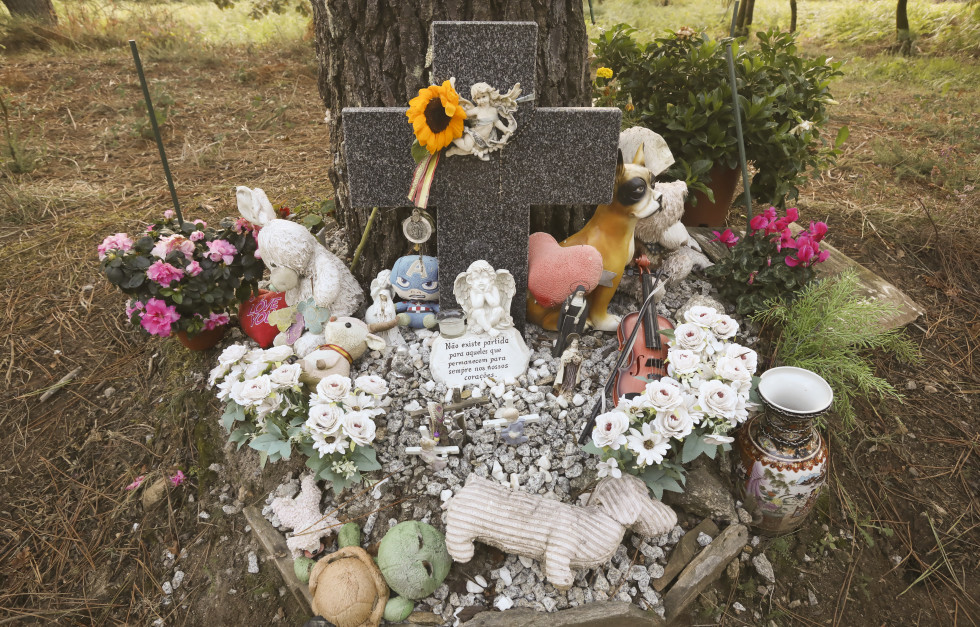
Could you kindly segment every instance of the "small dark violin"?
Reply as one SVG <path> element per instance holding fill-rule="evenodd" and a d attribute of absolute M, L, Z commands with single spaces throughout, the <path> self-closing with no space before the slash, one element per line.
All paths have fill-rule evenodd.
<path fill-rule="evenodd" d="M 630 353 L 616 373 L 612 391 L 613 404 L 618 404 L 620 398 L 624 396 L 630 398 L 643 393 L 649 380 L 658 379 L 666 375 L 667 337 L 661 334 L 661 330 L 673 328 L 672 324 L 664 317 L 656 315 L 656 307 L 651 304 L 641 319 L 639 312 L 632 312 L 623 318 L 617 331 L 621 351 Z M 644 254 L 635 261 L 641 277 L 643 301 L 646 302 L 655 289 L 656 279 L 649 269 L 650 262 Z M 640 333 L 634 333 L 634 328 L 640 324 Z M 635 338 L 629 346 L 630 336 Z"/>

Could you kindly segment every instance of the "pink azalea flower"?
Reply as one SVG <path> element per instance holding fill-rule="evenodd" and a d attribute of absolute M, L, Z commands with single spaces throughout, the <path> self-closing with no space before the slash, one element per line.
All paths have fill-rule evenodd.
<path fill-rule="evenodd" d="M 822 241 L 828 231 L 828 225 L 824 222 L 815 222 L 811 221 L 808 229 L 814 240 L 818 242 Z"/>
<path fill-rule="evenodd" d="M 133 242 L 126 233 L 117 233 L 117 234 L 106 237 L 97 249 L 100 261 L 104 259 L 109 251 L 127 251 L 132 248 Z"/>
<path fill-rule="evenodd" d="M 238 218 L 234 224 L 233 228 L 236 233 L 241 234 L 254 228 L 250 222 L 244 218 Z"/>
<path fill-rule="evenodd" d="M 163 215 L 165 219 L 171 219 L 175 217 L 175 211 L 173 210 L 166 210 Z"/>
<path fill-rule="evenodd" d="M 178 281 L 183 278 L 184 272 L 180 269 L 162 260 L 158 260 L 147 269 L 146 274 L 148 278 L 156 282 L 163 287 L 169 287 L 174 281 Z"/>
<path fill-rule="evenodd" d="M 139 311 L 143 311 L 144 307 L 143 303 L 134 299 L 132 299 L 127 302 L 126 310 L 125 311 L 127 318 L 131 318 L 134 313 Z"/>
<path fill-rule="evenodd" d="M 715 237 L 710 241 L 718 241 L 725 244 L 730 249 L 735 246 L 739 239 L 730 229 L 725 229 L 725 231 L 721 233 L 717 231 L 712 231 Z"/>
<path fill-rule="evenodd" d="M 205 238 L 205 233 L 202 231 L 195 231 L 189 235 L 189 239 L 194 242 L 197 242 Z"/>
<path fill-rule="evenodd" d="M 138 488 L 142 483 L 145 479 L 145 475 L 139 475 L 132 483 L 125 487 L 125 491 L 131 491 Z"/>
<path fill-rule="evenodd" d="M 184 474 L 181 470 L 178 470 L 175 475 L 169 478 L 171 483 L 174 487 L 180 486 L 184 482 L 186 478 Z"/>
<path fill-rule="evenodd" d="M 164 260 L 172 251 L 179 250 L 187 259 L 192 259 L 195 248 L 194 243 L 182 235 L 178 234 L 174 234 L 163 238 L 159 240 L 151 251 L 152 255 Z"/>
<path fill-rule="evenodd" d="M 185 271 L 191 276 L 196 276 L 202 272 L 202 269 L 199 263 L 196 260 L 192 261 L 186 266 Z"/>
<path fill-rule="evenodd" d="M 222 261 L 226 264 L 232 263 L 238 251 L 231 243 L 223 239 L 219 239 L 207 243 L 209 251 L 206 255 L 214 262 Z"/>
<path fill-rule="evenodd" d="M 203 330 L 211 330 L 229 323 L 231 317 L 227 314 L 221 314 L 211 313 L 208 319 L 204 323 Z"/>
<path fill-rule="evenodd" d="M 202 229 L 207 227 L 207 222 L 201 219 L 197 219 L 193 221 L 193 224 L 197 225 L 201 225 Z"/>
<path fill-rule="evenodd" d="M 167 306 L 163 300 L 151 298 L 146 304 L 144 313 L 141 320 L 141 324 L 146 331 L 152 335 L 157 335 L 161 337 L 169 337 L 172 330 L 172 324 L 180 319 L 180 315 L 176 310 L 176 306 Z"/>

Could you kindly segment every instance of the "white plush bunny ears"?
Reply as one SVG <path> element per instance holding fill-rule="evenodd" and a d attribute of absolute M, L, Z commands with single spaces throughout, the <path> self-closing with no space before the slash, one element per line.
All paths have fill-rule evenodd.
<path fill-rule="evenodd" d="M 248 221 L 257 226 L 264 226 L 276 218 L 276 214 L 272 205 L 264 191 L 259 188 L 251 189 L 244 186 L 237 186 L 236 193 L 239 212 Z"/>

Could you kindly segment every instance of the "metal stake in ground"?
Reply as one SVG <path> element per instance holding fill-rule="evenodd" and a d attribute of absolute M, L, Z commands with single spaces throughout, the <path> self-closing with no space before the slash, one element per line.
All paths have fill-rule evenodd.
<path fill-rule="evenodd" d="M 739 1 L 735 1 L 733 11 L 733 16 L 730 29 L 730 38 L 726 45 L 726 51 L 729 73 L 729 79 L 732 95 L 734 119 L 735 119 L 736 135 L 743 181 L 743 186 L 747 217 L 747 221 L 752 219 L 752 213 L 750 187 L 750 180 L 748 175 L 746 155 L 741 120 L 741 113 L 737 90 L 735 73 L 734 60 L 731 41 L 734 37 L 736 25 L 736 17 L 738 13 Z"/>
<path fill-rule="evenodd" d="M 158 148 L 161 160 L 179 225 L 183 227 L 183 219 L 168 163 L 166 156 L 164 147 L 153 107 L 151 98 L 135 40 L 129 40 L 130 46 L 142 88 L 146 105 L 152 128 Z"/>

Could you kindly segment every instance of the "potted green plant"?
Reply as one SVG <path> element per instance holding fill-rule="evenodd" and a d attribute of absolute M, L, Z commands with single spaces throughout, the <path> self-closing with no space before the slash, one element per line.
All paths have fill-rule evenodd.
<path fill-rule="evenodd" d="M 151 335 L 167 337 L 175 333 L 181 342 L 190 348 L 200 350 L 216 343 L 230 319 L 232 309 L 257 291 L 257 284 L 264 270 L 263 262 L 255 257 L 257 246 L 252 225 L 243 219 L 234 222 L 227 217 L 216 230 L 200 219 L 180 225 L 169 210 L 163 218 L 148 226 L 145 233 L 132 239 L 126 232 L 106 237 L 98 248 L 99 259 L 108 280 L 130 297 L 126 309 L 127 319 Z"/>
<path fill-rule="evenodd" d="M 597 100 L 614 103 L 624 110 L 624 124 L 645 126 L 662 135 L 677 160 L 666 175 L 686 181 L 692 194 L 689 203 L 693 209 L 710 201 L 720 205 L 720 216 L 706 218 L 687 215 L 684 224 L 721 226 L 730 206 L 738 171 L 738 151 L 725 46 L 727 39 L 717 40 L 687 28 L 641 45 L 634 38 L 635 29 L 621 23 L 594 40 L 597 63 L 611 71 L 612 78 L 597 77 L 594 90 Z M 744 39 L 731 40 L 733 51 L 747 161 L 756 169 L 750 185 L 754 203 L 783 207 L 798 197 L 798 188 L 809 171 L 816 171 L 834 162 L 848 133 L 845 126 L 831 143 L 822 135 L 828 121 L 827 105 L 834 103 L 830 91 L 831 78 L 840 75 L 840 64 L 822 56 L 807 59 L 797 50 L 795 34 L 771 31 L 757 33 L 757 47 L 744 47 Z M 721 181 L 729 184 L 724 192 L 711 189 Z"/>

